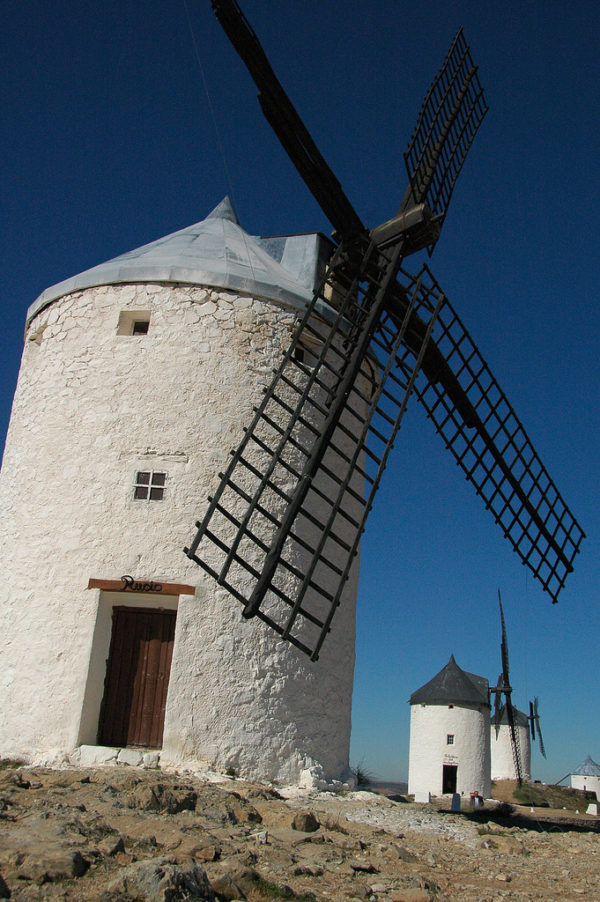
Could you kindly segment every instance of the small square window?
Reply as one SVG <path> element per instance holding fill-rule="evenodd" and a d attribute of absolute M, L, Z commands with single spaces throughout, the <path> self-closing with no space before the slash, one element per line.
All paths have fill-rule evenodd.
<path fill-rule="evenodd" d="M 300 367 L 305 373 L 307 368 L 314 369 L 317 365 L 322 349 L 322 343 L 315 339 L 308 337 L 304 337 L 302 342 L 299 342 L 296 346 L 293 353 L 293 358 L 297 363 L 303 365 Z"/>
<path fill-rule="evenodd" d="M 447 734 L 447 745 L 453 745 L 454 743 L 454 734 Z"/>
<path fill-rule="evenodd" d="M 134 499 L 139 500 L 162 500 L 164 496 L 166 473 L 151 471 L 137 471 L 134 489 Z"/>
<path fill-rule="evenodd" d="M 150 311 L 136 310 L 124 310 L 120 312 L 117 328 L 117 334 L 123 336 L 144 335 L 148 334 L 151 316 Z"/>

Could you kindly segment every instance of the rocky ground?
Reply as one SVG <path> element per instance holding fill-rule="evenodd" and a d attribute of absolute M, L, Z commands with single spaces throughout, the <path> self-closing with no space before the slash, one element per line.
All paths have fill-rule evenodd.
<path fill-rule="evenodd" d="M 6 767 L 0 774 L 0 897 L 23 901 L 44 899 L 171 902 L 187 899 L 247 900 L 251 902 L 274 900 L 403 902 L 513 900 L 600 900 L 598 820 L 588 817 L 562 819 L 545 810 L 543 821 L 527 809 L 512 817 L 491 819 L 488 806 L 472 820 L 470 813 L 454 814 L 435 805 L 419 806 L 368 792 L 318 793 L 282 799 L 273 789 L 236 780 L 213 784 L 193 776 L 125 767 L 61 770 Z"/>

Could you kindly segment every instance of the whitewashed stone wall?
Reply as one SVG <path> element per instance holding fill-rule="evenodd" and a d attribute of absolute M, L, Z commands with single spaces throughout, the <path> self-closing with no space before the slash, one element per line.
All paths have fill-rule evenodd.
<path fill-rule="evenodd" d="M 411 706 L 408 792 L 412 794 L 423 793 L 442 795 L 443 765 L 457 765 L 457 792 L 467 796 L 472 792 L 478 792 L 485 797 L 489 797 L 491 791 L 490 770 L 490 724 L 489 709 L 484 706 L 466 706 L 426 705 L 416 704 Z M 455 737 L 452 745 L 447 744 L 448 733 Z"/>
<path fill-rule="evenodd" d="M 261 778 L 288 781 L 305 780 L 307 771 L 335 778 L 347 769 L 354 657 L 355 603 L 358 570 L 355 566 L 319 661 L 313 663 L 258 622 L 241 620 L 241 606 L 183 555 L 214 484 L 289 340 L 296 316 L 292 311 L 249 297 L 191 286 L 132 284 L 87 289 L 59 299 L 35 316 L 28 330 L 0 480 L 0 634 L 3 654 L 0 669 L 0 754 L 42 760 L 94 741 L 104 675 L 102 659 L 111 595 L 87 588 L 89 578 L 118 579 L 126 572 L 140 578 L 195 585 L 195 595 L 180 597 L 161 760 L 205 764 Z M 135 472 L 152 469 L 168 473 L 164 501 L 150 502 L 133 500 Z M 148 335 L 117 335 L 118 316 L 123 310 L 151 312 Z M 140 601 L 159 606 L 156 597 L 139 596 Z"/>
<path fill-rule="evenodd" d="M 492 724 L 490 736 L 491 742 L 491 774 L 492 780 L 516 780 L 517 776 L 514 761 L 509 724 L 500 724 L 497 735 L 495 725 Z M 529 727 L 516 725 L 515 729 L 519 742 L 521 766 L 521 775 L 524 780 L 531 780 L 531 747 Z"/>
<path fill-rule="evenodd" d="M 600 777 L 592 775 L 571 774 L 571 787 L 580 790 L 584 790 L 592 792 L 596 792 L 597 798 L 600 799 Z"/>

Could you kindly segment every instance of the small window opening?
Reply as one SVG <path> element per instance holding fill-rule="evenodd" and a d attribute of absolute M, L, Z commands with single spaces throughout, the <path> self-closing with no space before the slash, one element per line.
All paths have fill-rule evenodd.
<path fill-rule="evenodd" d="M 134 489 L 134 499 L 139 500 L 162 500 L 164 496 L 166 474 L 162 472 L 148 471 L 137 471 Z"/>
<path fill-rule="evenodd" d="M 117 328 L 117 334 L 123 336 L 144 335 L 148 334 L 151 315 L 150 311 L 136 310 L 124 310 L 120 312 Z"/>
<path fill-rule="evenodd" d="M 454 734 L 447 734 L 447 745 L 453 745 L 454 743 Z"/>
<path fill-rule="evenodd" d="M 315 340 L 305 336 L 302 342 L 299 342 L 294 349 L 293 355 L 293 359 L 299 363 L 303 364 L 303 369 L 307 368 L 314 368 L 317 364 L 319 359 L 319 355 L 321 351 L 321 343 Z"/>

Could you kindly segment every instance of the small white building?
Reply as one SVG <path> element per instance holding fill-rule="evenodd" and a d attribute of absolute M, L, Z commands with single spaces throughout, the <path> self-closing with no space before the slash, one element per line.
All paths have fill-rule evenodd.
<path fill-rule="evenodd" d="M 255 620 L 243 621 L 239 604 L 184 555 L 211 494 L 264 391 L 319 280 L 332 244 L 319 233 L 263 239 L 245 233 L 226 199 L 203 221 L 48 288 L 28 310 L 23 355 L 0 479 L 0 755 L 50 762 L 76 756 L 79 746 L 94 760 L 110 759 L 119 748 L 159 749 L 162 762 L 232 768 L 244 776 L 290 782 L 339 777 L 348 772 L 358 561 L 353 566 L 331 634 L 316 664 Z M 357 502 L 350 496 L 344 506 L 353 513 Z"/>
<path fill-rule="evenodd" d="M 436 796 L 456 792 L 466 796 L 476 792 L 487 798 L 491 792 L 490 769 L 490 709 L 488 679 L 461 670 L 452 655 L 447 665 L 426 684 L 410 696 L 411 713 L 408 792 L 418 797 L 430 794 Z"/>
<path fill-rule="evenodd" d="M 582 764 L 570 774 L 572 788 L 596 793 L 598 799 L 600 800 L 600 766 L 588 754 Z"/>
<path fill-rule="evenodd" d="M 511 735 L 506 706 L 504 706 L 499 725 L 491 724 L 491 780 L 517 780 L 517 774 L 514 757 Z M 514 710 L 515 731 L 519 748 L 522 780 L 531 781 L 531 745 L 529 720 L 527 715 L 515 708 Z"/>

